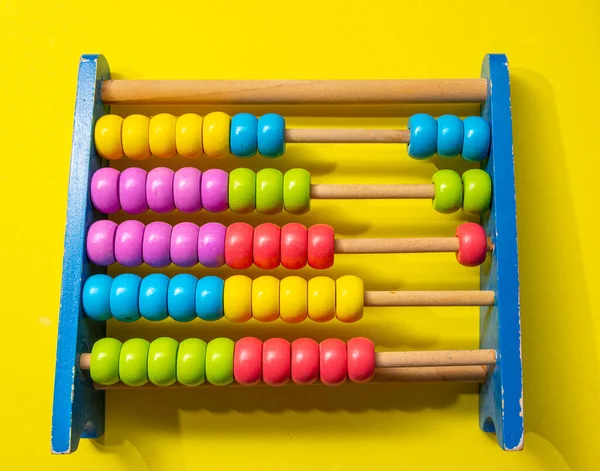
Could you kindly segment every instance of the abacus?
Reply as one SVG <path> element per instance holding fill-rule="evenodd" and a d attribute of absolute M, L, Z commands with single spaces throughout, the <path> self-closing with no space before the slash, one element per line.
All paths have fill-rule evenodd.
<path fill-rule="evenodd" d="M 127 388 L 308 385 L 317 382 L 332 386 L 373 381 L 467 381 L 480 383 L 480 428 L 495 433 L 503 450 L 523 449 L 522 373 L 516 221 L 509 76 L 506 56 L 491 53 L 484 59 L 481 78 L 434 80 L 282 81 L 181 81 L 111 80 L 107 61 L 102 55 L 83 55 L 79 66 L 61 294 L 52 427 L 52 453 L 72 453 L 82 438 L 97 438 L 104 433 L 104 390 Z M 372 341 L 359 336 L 346 342 L 333 338 L 324 341 L 244 338 L 186 339 L 180 342 L 165 336 L 151 342 L 137 337 L 123 342 L 106 336 L 106 322 L 171 319 L 178 322 L 250 321 L 323 322 L 336 319 L 342 323 L 359 322 L 366 306 L 480 306 L 480 350 L 377 352 Z M 289 170 L 237 168 L 228 173 L 218 168 L 201 171 L 192 165 L 195 159 L 250 158 L 258 154 L 268 159 L 283 156 L 287 143 L 322 143 L 408 143 L 408 155 L 416 159 L 460 157 L 476 165 L 462 174 L 446 169 L 434 173 L 430 184 L 346 185 L 312 184 L 309 171 L 299 168 Z M 188 221 L 170 226 L 159 215 L 175 211 L 192 216 L 198 212 L 272 215 L 285 211 L 295 216 L 309 212 L 312 199 L 393 199 L 397 198 L 431 199 L 433 209 L 445 215 L 460 210 L 481 221 L 459 224 L 453 237 L 368 239 L 337 238 L 333 227 L 323 223 L 308 227 L 295 221 L 284 225 L 210 222 L 200 225 Z M 218 110 L 203 116 L 194 113 L 120 116 L 110 113 L 110 104 L 283 104 L 481 103 L 481 117 L 431 116 L 420 112 L 409 118 L 407 129 L 287 129 L 284 117 L 271 112 L 259 117 L 243 112 L 232 117 Z M 318 270 L 332 267 L 336 253 L 415 253 L 420 252 L 453 252 L 461 265 L 480 268 L 480 291 L 368 291 L 358 276 L 303 278 L 292 273 L 305 266 Z M 293 272 L 281 279 L 267 274 L 253 278 L 239 273 L 224 279 L 208 274 L 199 278 L 183 272 L 170 277 L 160 273 L 107 275 L 107 266 L 117 263 L 124 267 L 192 267 L 246 269 L 253 265 L 265 271 L 281 266 Z M 143 159 L 169 159 L 177 155 L 189 159 L 190 165 L 175 171 L 157 164 L 148 172 L 134 163 Z M 151 210 L 158 217 L 146 225 L 132 217 Z M 109 165 L 119 158 L 133 163 L 121 172 Z M 118 224 L 107 218 L 118 211 L 133 216 Z"/>

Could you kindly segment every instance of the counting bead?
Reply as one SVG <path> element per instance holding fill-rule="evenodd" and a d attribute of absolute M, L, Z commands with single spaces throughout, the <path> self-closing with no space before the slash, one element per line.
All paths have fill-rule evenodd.
<path fill-rule="evenodd" d="M 178 342 L 170 337 L 160 337 L 150 343 L 148 358 L 148 378 L 151 383 L 157 386 L 168 386 L 174 384 L 176 380 L 177 354 L 178 350 Z"/>
<path fill-rule="evenodd" d="M 319 345 L 315 340 L 307 338 L 302 338 L 294 341 L 291 346 L 291 378 L 294 383 L 304 385 L 314 383 L 319 377 L 319 366 L 320 360 Z"/>
<path fill-rule="evenodd" d="M 188 322 L 196 319 L 195 300 L 195 295 L 197 282 L 197 278 L 189 274 L 177 274 L 171 278 L 168 288 L 168 299 L 167 303 L 169 316 L 176 321 L 181 322 Z"/>
<path fill-rule="evenodd" d="M 147 340 L 138 338 L 132 338 L 123 343 L 120 351 L 119 364 L 119 375 L 121 382 L 129 386 L 136 387 L 144 385 L 148 382 L 148 356 L 150 344 Z"/>
<path fill-rule="evenodd" d="M 410 132 L 410 142 L 408 145 L 408 155 L 415 159 L 425 159 L 431 157 L 436 151 L 438 133 L 436 120 L 431 115 L 420 113 L 410 117 L 408 121 L 408 129 Z"/>
<path fill-rule="evenodd" d="M 173 195 L 175 207 L 180 211 L 186 213 L 193 213 L 202 210 L 201 187 L 202 172 L 195 168 L 191 167 L 185 167 L 175 172 L 173 184 Z"/>
<path fill-rule="evenodd" d="M 255 279 L 252 283 L 252 298 L 251 302 L 252 312 L 252 317 L 258 321 L 267 322 L 273 321 L 279 318 L 280 307 L 279 298 L 279 292 L 280 284 L 279 279 L 271 276 L 262 276 Z"/>
<path fill-rule="evenodd" d="M 305 279 L 297 276 L 284 277 L 280 282 L 280 291 L 279 295 L 280 311 L 280 316 L 283 321 L 291 323 L 297 323 L 305 320 L 308 314 L 308 284 Z"/>
<path fill-rule="evenodd" d="M 375 354 L 374 345 L 372 341 L 366 338 L 360 337 L 349 339 L 346 346 L 347 354 L 347 364 L 348 378 L 353 382 L 361 383 L 370 381 L 373 378 L 375 370 Z"/>
<path fill-rule="evenodd" d="M 484 159 L 489 155 L 490 139 L 490 126 L 486 120 L 478 116 L 471 116 L 464 119 L 464 136 L 462 150 L 462 158 L 469 161 L 480 161 Z"/>
<path fill-rule="evenodd" d="M 231 121 L 230 147 L 231 153 L 238 157 L 246 158 L 254 156 L 257 151 L 258 120 L 254 115 L 247 113 L 241 113 L 234 116 Z"/>
<path fill-rule="evenodd" d="M 256 181 L 256 209 L 260 214 L 271 215 L 280 213 L 283 207 L 283 174 L 278 169 L 261 169 L 257 174 Z"/>
<path fill-rule="evenodd" d="M 225 244 L 227 227 L 219 223 L 208 223 L 200 226 L 198 237 L 198 258 L 200 263 L 204 266 L 210 268 L 216 268 L 224 265 L 225 261 Z"/>
<path fill-rule="evenodd" d="M 462 178 L 464 191 L 463 202 L 463 211 L 470 215 L 480 215 L 485 213 L 490 208 L 492 193 L 492 183 L 489 174 L 483 170 L 479 169 L 470 169 L 463 173 Z"/>
<path fill-rule="evenodd" d="M 250 169 L 244 168 L 236 168 L 229 174 L 228 197 L 230 210 L 237 214 L 246 214 L 254 211 L 256 202 L 256 173 Z"/>
<path fill-rule="evenodd" d="M 188 113 L 178 117 L 176 122 L 175 133 L 175 138 L 177 153 L 185 158 L 192 159 L 200 157 L 203 153 L 202 131 L 203 125 L 203 118 L 199 114 Z"/>
<path fill-rule="evenodd" d="M 173 191 L 174 173 L 171 169 L 163 167 L 158 167 L 148 171 L 146 183 L 146 194 L 147 204 L 150 209 L 157 213 L 167 213 L 173 211 L 175 207 Z"/>
<path fill-rule="evenodd" d="M 347 355 L 346 346 L 342 340 L 332 338 L 322 341 L 319 346 L 320 350 L 320 362 L 319 369 L 321 382 L 329 386 L 336 386 L 345 382 L 347 375 Z"/>
<path fill-rule="evenodd" d="M 253 242 L 253 261 L 256 266 L 263 269 L 274 269 L 280 265 L 280 249 L 281 231 L 278 225 L 270 223 L 265 223 L 258 226 L 254 229 Z"/>
<path fill-rule="evenodd" d="M 332 278 L 321 276 L 312 278 L 308 282 L 308 317 L 314 321 L 321 322 L 331 321 L 335 316 L 335 282 Z"/>
<path fill-rule="evenodd" d="M 462 203 L 463 191 L 463 187 L 461 177 L 457 172 L 447 169 L 436 171 L 432 178 L 432 182 L 435 188 L 435 195 L 432 203 L 435 210 L 443 214 L 450 214 L 460 209 Z"/>
<path fill-rule="evenodd" d="M 304 225 L 297 223 L 291 223 L 284 225 L 281 229 L 281 246 L 280 250 L 281 256 L 281 263 L 285 268 L 295 270 L 306 266 L 307 262 L 308 238 L 308 230 Z"/>
<path fill-rule="evenodd" d="M 141 279 L 137 274 L 125 273 L 115 277 L 111 285 L 109 302 L 111 312 L 114 318 L 122 322 L 132 322 L 140 319 L 139 304 L 139 298 Z"/>
<path fill-rule="evenodd" d="M 316 269 L 327 269 L 334 265 L 334 231 L 331 226 L 324 224 L 312 225 L 308 230 L 308 245 L 307 256 L 309 266 Z"/>
<path fill-rule="evenodd" d="M 146 116 L 136 114 L 128 116 L 124 119 L 122 127 L 122 146 L 124 154 L 130 159 L 139 160 L 148 159 L 151 155 L 149 144 L 149 131 L 150 119 Z"/>
<path fill-rule="evenodd" d="M 88 278 L 84 285 L 82 293 L 82 304 L 83 310 L 86 316 L 97 321 L 106 321 L 112 317 L 110 309 L 110 290 L 112 282 L 112 277 L 104 274 L 96 274 Z"/>
<path fill-rule="evenodd" d="M 124 266 L 131 267 L 139 266 L 143 263 L 142 250 L 145 227 L 143 223 L 135 220 L 128 220 L 118 225 L 116 232 L 115 239 L 114 255 L 117 262 Z"/>
<path fill-rule="evenodd" d="M 466 222 L 458 226 L 456 232 L 456 236 L 459 240 L 459 249 L 456 255 L 459 263 L 464 266 L 473 267 L 480 265 L 484 262 L 487 254 L 487 239 L 484 228 L 478 224 L 470 222 Z"/>
<path fill-rule="evenodd" d="M 102 213 L 107 214 L 112 214 L 118 212 L 121 208 L 119 200 L 119 186 L 120 172 L 111 167 L 106 167 L 98 170 L 93 174 L 90 187 L 90 195 L 93 206 Z"/>
<path fill-rule="evenodd" d="M 272 386 L 280 386 L 285 384 L 289 381 L 291 372 L 291 349 L 290 342 L 284 339 L 278 338 L 272 338 L 267 340 L 263 343 L 262 360 L 262 378 L 265 383 Z"/>
<path fill-rule="evenodd" d="M 130 167 L 121 172 L 119 183 L 119 196 L 121 208 L 127 213 L 132 214 L 142 214 L 148 210 L 146 195 L 147 172 L 140 168 L 134 167 Z"/>
<path fill-rule="evenodd" d="M 177 382 L 185 386 L 197 386 L 204 383 L 205 379 L 205 367 L 207 344 L 203 340 L 195 338 L 188 338 L 179 343 L 177 354 L 177 363 L 176 370 Z"/>
<path fill-rule="evenodd" d="M 228 266 L 235 269 L 247 269 L 253 264 L 253 236 L 254 228 L 246 223 L 238 222 L 232 224 L 227 227 L 225 241 L 225 261 Z"/>
<path fill-rule="evenodd" d="M 113 338 L 102 338 L 93 344 L 90 360 L 90 375 L 93 381 L 102 385 L 111 385 L 119 382 L 119 366 L 120 352 L 123 344 L 118 340 Z"/>
<path fill-rule="evenodd" d="M 88 258 L 91 262 L 101 266 L 107 266 L 115 263 L 114 251 L 115 239 L 117 224 L 112 221 L 106 220 L 100 220 L 93 223 L 89 228 L 86 241 L 86 249 Z"/>
<path fill-rule="evenodd" d="M 122 130 L 123 118 L 117 115 L 109 114 L 98 119 L 94 131 L 95 146 L 97 151 L 100 156 L 109 160 L 117 160 L 123 157 L 122 138 Z"/>
<path fill-rule="evenodd" d="M 234 275 L 226 279 L 224 283 L 223 298 L 223 302 L 224 314 L 227 319 L 233 322 L 245 322 L 251 319 L 252 315 L 252 281 L 249 277 L 242 275 Z"/>
<path fill-rule="evenodd" d="M 143 259 L 145 263 L 152 267 L 160 268 L 168 266 L 171 262 L 170 257 L 170 244 L 171 240 L 172 226 L 166 223 L 159 221 L 154 221 L 147 225 L 144 232 L 144 239 L 142 251 L 143 255 Z"/>
<path fill-rule="evenodd" d="M 437 120 L 437 154 L 441 157 L 450 158 L 458 155 L 462 152 L 464 128 L 462 120 L 458 117 L 453 115 L 442 115 Z"/>
<path fill-rule="evenodd" d="M 259 339 L 251 337 L 246 337 L 239 340 L 235 343 L 234 354 L 234 378 L 237 383 L 248 386 L 255 385 L 261 381 L 262 371 L 262 347 L 263 343 Z"/>
<path fill-rule="evenodd" d="M 161 158 L 171 158 L 176 156 L 177 152 L 175 136 L 176 124 L 177 118 L 170 114 L 162 113 L 151 117 L 149 125 L 149 145 L 151 153 L 155 156 Z"/>
<path fill-rule="evenodd" d="M 158 273 L 153 273 L 143 278 L 140 286 L 139 299 L 139 309 L 141 317 L 151 321 L 160 321 L 168 318 L 168 289 L 170 280 L 166 275 Z"/>
<path fill-rule="evenodd" d="M 209 157 L 219 159 L 227 157 L 230 153 L 229 143 L 230 131 L 230 116 L 222 112 L 212 112 L 205 116 L 203 124 L 203 146 L 205 154 Z"/>
<path fill-rule="evenodd" d="M 195 223 L 185 222 L 174 226 L 172 230 L 170 245 L 170 257 L 173 264 L 182 267 L 192 267 L 198 263 L 198 246 L 199 228 Z"/>
<path fill-rule="evenodd" d="M 348 275 L 340 277 L 336 281 L 336 286 L 335 290 L 336 296 L 336 316 L 338 320 L 349 323 L 358 321 L 362 318 L 364 305 L 364 285 L 362 279 L 355 276 Z"/>
<path fill-rule="evenodd" d="M 221 386 L 227 385 L 233 382 L 233 367 L 235 343 L 231 339 L 225 338 L 216 338 L 209 342 L 207 346 L 205 369 L 206 379 L 210 384 Z"/>
<path fill-rule="evenodd" d="M 207 276 L 199 279 L 196 286 L 195 305 L 196 316 L 206 321 L 214 321 L 220 319 L 224 316 L 224 308 L 223 304 L 224 290 L 224 280 L 215 276 Z"/>
<path fill-rule="evenodd" d="M 306 213 L 310 210 L 310 194 L 311 180 L 310 173 L 304 169 L 296 168 L 288 171 L 284 174 L 283 193 L 283 200 L 285 209 L 288 213 L 298 215 Z"/>
<path fill-rule="evenodd" d="M 228 209 L 228 173 L 219 169 L 211 169 L 204 172 L 201 184 L 201 191 L 202 205 L 207 211 L 215 213 L 222 212 Z"/>
<path fill-rule="evenodd" d="M 270 113 L 260 117 L 258 120 L 258 137 L 257 141 L 258 145 L 258 151 L 263 157 L 274 158 L 281 156 L 285 151 L 285 121 L 283 117 L 277 114 Z"/>

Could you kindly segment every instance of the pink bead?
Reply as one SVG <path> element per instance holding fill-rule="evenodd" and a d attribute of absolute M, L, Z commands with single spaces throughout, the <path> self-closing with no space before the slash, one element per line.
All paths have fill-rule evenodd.
<path fill-rule="evenodd" d="M 223 225 L 219 223 L 208 223 L 201 226 L 198 235 L 198 261 L 204 266 L 210 268 L 216 268 L 225 265 L 225 241 L 227 228 Z"/>
<path fill-rule="evenodd" d="M 247 337 L 239 340 L 235 343 L 234 358 L 234 378 L 239 384 L 246 385 L 253 385 L 261 382 L 262 364 L 262 347 L 263 343 L 259 339 L 251 337 Z"/>
<path fill-rule="evenodd" d="M 263 352 L 262 377 L 264 382 L 272 386 L 278 386 L 286 384 L 290 380 L 291 360 L 291 350 L 290 343 L 286 340 L 279 338 L 271 338 L 263 343 Z"/>
<path fill-rule="evenodd" d="M 141 265 L 143 261 L 142 251 L 145 226 L 141 222 L 134 220 L 129 220 L 120 224 L 116 231 L 114 252 L 116 261 L 122 265 L 129 267 L 133 267 Z"/>
<path fill-rule="evenodd" d="M 87 234 L 86 247 L 88 259 L 95 264 L 102 266 L 107 266 L 115 263 L 114 248 L 117 223 L 107 220 L 101 220 L 93 223 L 90 227 Z"/>
<path fill-rule="evenodd" d="M 187 213 L 193 213 L 202 210 L 201 189 L 201 182 L 202 174 L 198 169 L 191 167 L 185 167 L 175 172 L 173 187 L 174 202 L 175 206 L 179 211 Z"/>
<path fill-rule="evenodd" d="M 323 383 L 330 386 L 336 386 L 345 382 L 347 374 L 347 355 L 346 346 L 343 341 L 336 339 L 326 339 L 320 343 L 320 378 Z"/>
<path fill-rule="evenodd" d="M 127 213 L 132 214 L 141 214 L 147 211 L 148 207 L 146 197 L 146 190 L 147 172 L 140 168 L 134 167 L 130 167 L 121 172 L 119 184 L 119 196 L 121 208 Z"/>
<path fill-rule="evenodd" d="M 373 378 L 375 370 L 375 352 L 373 342 L 369 339 L 360 337 L 350 339 L 347 343 L 347 355 L 348 377 L 351 381 L 360 383 L 369 381 Z"/>
<path fill-rule="evenodd" d="M 170 246 L 170 252 L 171 262 L 180 267 L 190 267 L 198 264 L 198 242 L 199 228 L 195 223 L 185 222 L 174 226 L 172 230 Z"/>
<path fill-rule="evenodd" d="M 205 171 L 202 177 L 201 187 L 202 203 L 203 206 L 207 211 L 216 213 L 224 211 L 228 209 L 228 173 L 220 169 L 210 169 Z"/>
<path fill-rule="evenodd" d="M 319 378 L 319 364 L 320 360 L 319 345 L 314 339 L 302 338 L 294 341 L 291 346 L 291 377 L 293 382 L 297 384 L 311 384 Z"/>
<path fill-rule="evenodd" d="M 119 201 L 119 184 L 120 172 L 113 168 L 107 167 L 98 170 L 93 174 L 90 189 L 91 200 L 94 207 L 99 211 L 105 214 L 112 214 L 118 212 L 121 208 Z"/>
<path fill-rule="evenodd" d="M 146 196 L 148 207 L 156 213 L 167 213 L 173 211 L 175 207 L 173 191 L 174 174 L 173 170 L 163 167 L 157 167 L 148 172 L 146 184 Z"/>
<path fill-rule="evenodd" d="M 170 257 L 170 246 L 172 226 L 166 223 L 159 221 L 155 221 L 147 225 L 144 232 L 143 245 L 143 261 L 150 266 L 159 268 L 168 266 L 171 262 Z"/>

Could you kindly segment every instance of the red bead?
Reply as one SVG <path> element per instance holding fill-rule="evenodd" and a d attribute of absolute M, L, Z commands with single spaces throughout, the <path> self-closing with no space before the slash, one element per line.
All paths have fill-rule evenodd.
<path fill-rule="evenodd" d="M 350 339 L 347 343 L 347 363 L 348 377 L 351 381 L 360 383 L 369 381 L 373 378 L 375 369 L 375 356 L 374 345 L 372 341 L 366 338 L 360 337 Z"/>
<path fill-rule="evenodd" d="M 308 230 L 304 225 L 297 223 L 290 223 L 285 225 L 281 229 L 281 264 L 288 269 L 299 269 L 306 266 L 307 260 L 308 238 Z"/>
<path fill-rule="evenodd" d="M 336 386 L 345 382 L 347 374 L 347 355 L 346 346 L 343 341 L 336 339 L 326 339 L 320 343 L 320 378 L 323 383 L 330 386 Z"/>
<path fill-rule="evenodd" d="M 462 265 L 469 267 L 474 267 L 480 265 L 485 261 L 487 253 L 487 239 L 484 228 L 478 224 L 471 222 L 467 222 L 458 226 L 456 232 L 456 236 L 459 240 L 459 250 L 456 255 L 458 262 Z"/>
<path fill-rule="evenodd" d="M 319 376 L 319 363 L 320 359 L 319 350 L 319 345 L 315 340 L 307 338 L 302 338 L 294 341 L 291 346 L 291 373 L 292 381 L 297 384 L 310 384 L 317 380 Z"/>
<path fill-rule="evenodd" d="M 225 243 L 225 263 L 230 267 L 236 269 L 247 269 L 253 264 L 253 256 L 252 252 L 253 246 L 253 236 L 254 228 L 249 224 L 241 222 L 236 222 L 227 227 Z"/>
<path fill-rule="evenodd" d="M 264 342 L 262 356 L 263 360 L 262 369 L 262 377 L 264 382 L 272 386 L 278 386 L 286 384 L 290 380 L 291 358 L 291 347 L 289 341 L 279 338 L 273 338 Z"/>
<path fill-rule="evenodd" d="M 262 365 L 262 347 L 263 343 L 259 339 L 251 337 L 245 337 L 236 342 L 234 352 L 234 377 L 236 382 L 243 385 L 255 385 L 261 381 Z"/>
<path fill-rule="evenodd" d="M 280 241 L 281 231 L 278 225 L 270 223 L 265 223 L 258 226 L 254 229 L 253 244 L 253 259 L 256 266 L 263 269 L 274 269 L 280 265 Z"/>
<path fill-rule="evenodd" d="M 308 263 L 312 268 L 319 269 L 323 269 L 330 268 L 334 262 L 334 231 L 331 226 L 324 224 L 312 225 L 308 230 Z"/>

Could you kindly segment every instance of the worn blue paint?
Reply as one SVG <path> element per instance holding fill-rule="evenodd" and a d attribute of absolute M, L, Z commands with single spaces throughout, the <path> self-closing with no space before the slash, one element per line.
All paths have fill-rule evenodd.
<path fill-rule="evenodd" d="M 80 438 L 95 438 L 104 434 L 104 392 L 95 390 L 88 375 L 83 373 L 78 366 L 79 355 L 83 352 L 89 352 L 94 342 L 105 336 L 105 323 L 95 321 L 84 316 L 81 301 L 83 283 L 92 274 L 106 272 L 103 268 L 92 265 L 85 256 L 85 236 L 87 229 L 92 222 L 103 217 L 93 210 L 88 196 L 90 179 L 93 172 L 103 165 L 102 159 L 96 154 L 93 138 L 93 127 L 96 120 L 106 112 L 100 100 L 100 82 L 111 77 L 106 59 L 97 55 L 83 55 L 80 61 L 76 100 L 66 227 L 55 378 L 51 447 L 53 453 L 70 453 L 77 449 Z"/>
<path fill-rule="evenodd" d="M 497 363 L 492 373 L 480 389 L 480 427 L 487 432 L 495 432 L 500 446 L 506 450 L 521 450 L 523 446 L 523 399 L 519 287 L 517 246 L 516 208 L 509 73 L 506 55 L 493 54 L 485 57 L 482 68 L 482 77 L 488 78 L 488 97 L 480 113 L 491 124 L 491 143 L 489 160 L 482 162 L 482 168 L 492 176 L 493 190 L 491 211 L 481 219 L 488 236 L 492 238 L 494 249 L 490 261 L 481 268 L 481 290 L 494 290 L 496 302 L 494 307 L 482 307 L 480 311 L 480 348 L 495 349 L 497 353 Z"/>

